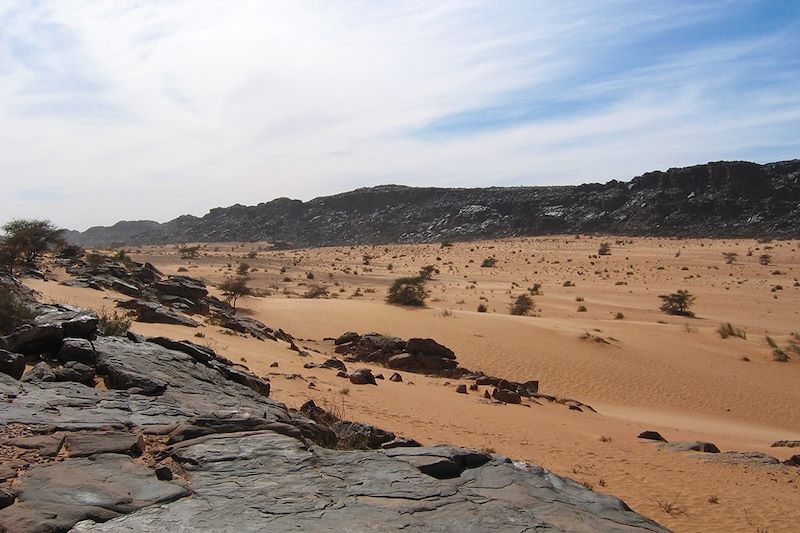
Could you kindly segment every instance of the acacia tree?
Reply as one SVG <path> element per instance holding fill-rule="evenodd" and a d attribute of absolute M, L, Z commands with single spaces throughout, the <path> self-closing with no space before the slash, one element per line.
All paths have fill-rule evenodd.
<path fill-rule="evenodd" d="M 660 308 L 661 311 L 669 314 L 693 317 L 695 313 L 688 309 L 693 305 L 695 298 L 688 290 L 681 289 L 674 293 L 658 296 L 662 301 Z"/>
<path fill-rule="evenodd" d="M 425 301 L 429 294 L 425 286 L 427 279 L 421 276 L 406 277 L 395 280 L 389 290 L 386 299 L 387 303 L 400 305 L 421 307 L 425 305 Z"/>
<path fill-rule="evenodd" d="M 50 250 L 65 244 L 62 234 L 64 230 L 58 228 L 51 222 L 47 220 L 29 219 L 14 219 L 2 226 L 3 236 L 2 246 L 4 259 L 12 266 L 20 261 L 27 264 L 35 264 L 42 254 Z"/>
<path fill-rule="evenodd" d="M 240 297 L 245 296 L 253 295 L 253 290 L 247 285 L 250 280 L 249 276 L 239 275 L 241 276 L 230 277 L 226 278 L 218 287 L 223 293 L 231 304 L 235 311 L 237 301 Z"/>

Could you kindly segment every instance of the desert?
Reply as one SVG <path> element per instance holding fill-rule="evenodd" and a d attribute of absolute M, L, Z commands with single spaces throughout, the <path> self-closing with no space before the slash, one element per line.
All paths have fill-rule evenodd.
<path fill-rule="evenodd" d="M 627 502 L 633 509 L 676 531 L 740 530 L 791 531 L 799 471 L 794 467 L 726 457 L 717 454 L 675 450 L 637 435 L 654 430 L 671 442 L 711 442 L 722 452 L 757 452 L 786 462 L 797 450 L 771 446 L 777 441 L 800 441 L 796 361 L 776 362 L 770 342 L 794 351 L 798 318 L 797 241 L 677 239 L 561 235 L 548 237 L 435 244 L 337 247 L 271 251 L 269 243 L 201 243 L 196 258 L 182 259 L 177 246 L 148 246 L 125 251 L 134 262 L 150 263 L 167 275 L 189 274 L 214 286 L 245 264 L 257 296 L 244 296 L 237 304 L 237 312 L 294 334 L 300 353 L 281 342 L 266 343 L 202 323 L 199 327 L 133 322 L 132 330 L 145 336 L 166 336 L 205 344 L 271 381 L 271 396 L 298 410 L 307 400 L 425 444 L 448 443 L 492 451 L 542 466 Z M 349 331 L 434 339 L 454 351 L 461 366 L 516 381 L 539 380 L 539 392 L 555 397 L 555 402 L 526 398 L 517 406 L 483 398 L 484 387 L 457 395 L 456 386 L 470 381 L 400 371 L 403 381 L 378 380 L 378 386 L 353 385 L 328 368 L 305 368 L 336 356 L 332 340 Z M 60 285 L 72 276 L 57 267 L 43 280 L 25 280 L 48 300 L 101 311 L 112 309 L 120 293 Z M 383 302 L 392 280 L 414 274 L 427 265 L 435 266 L 427 308 L 408 308 Z M 659 312 L 659 295 L 683 288 L 695 295 L 694 318 Z M 512 299 L 538 283 L 532 316 L 513 316 L 508 312 Z M 744 330 L 746 338 L 720 335 L 723 323 Z M 393 372 L 384 366 L 357 363 L 387 377 Z M 580 411 L 567 408 L 570 398 L 591 406 Z M 308 297 L 310 287 L 323 287 L 322 296 Z M 597 255 L 601 243 L 610 243 L 609 255 Z M 737 260 L 729 265 L 724 253 L 737 252 Z M 766 252 L 772 257 L 769 266 L 757 261 Z M 497 260 L 491 268 L 480 266 L 488 256 Z"/>

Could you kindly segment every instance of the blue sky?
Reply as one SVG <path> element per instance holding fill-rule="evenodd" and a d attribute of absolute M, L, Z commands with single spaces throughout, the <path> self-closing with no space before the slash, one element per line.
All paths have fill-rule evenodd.
<path fill-rule="evenodd" d="M 646 171 L 730 158 L 766 162 L 800 156 L 800 1 L 721 1 L 698 2 L 605 0 L 337 2 L 311 1 L 118 0 L 114 2 L 7 0 L 0 4 L 0 178 L 7 193 L 0 197 L 2 217 L 49 217 L 62 226 L 81 229 L 122 219 L 168 219 L 235 203 L 252 204 L 282 196 L 305 199 L 364 186 L 393 182 L 420 186 L 479 186 L 577 183 L 629 178 Z"/>

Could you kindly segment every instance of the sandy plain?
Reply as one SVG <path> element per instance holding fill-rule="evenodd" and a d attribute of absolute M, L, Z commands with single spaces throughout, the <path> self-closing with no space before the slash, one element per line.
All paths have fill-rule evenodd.
<path fill-rule="evenodd" d="M 272 381 L 272 397 L 296 408 L 309 398 L 344 412 L 349 419 L 371 423 L 428 444 L 447 443 L 493 450 L 516 459 L 532 462 L 624 500 L 634 509 L 677 531 L 796 531 L 800 522 L 800 469 L 783 466 L 736 465 L 701 461 L 697 452 L 673 452 L 636 437 L 643 430 L 657 430 L 670 441 L 701 440 L 714 442 L 722 451 L 760 451 L 784 460 L 800 450 L 769 446 L 778 439 L 800 440 L 800 355 L 791 351 L 800 329 L 800 241 L 773 241 L 552 236 L 466 243 L 340 247 L 271 251 L 268 243 L 203 243 L 196 259 L 181 259 L 174 245 L 126 249 L 133 260 L 151 262 L 166 274 L 183 273 L 215 284 L 234 273 L 240 262 L 250 264 L 251 285 L 261 296 L 240 299 L 239 311 L 292 334 L 308 355 L 302 358 L 285 344 L 229 335 L 206 323 L 196 330 L 178 326 L 134 323 L 132 330 L 149 335 L 159 334 L 204 343 Z M 305 369 L 305 362 L 321 362 L 334 353 L 330 340 L 346 331 L 377 332 L 403 337 L 431 337 L 454 350 L 462 366 L 518 381 L 538 378 L 542 392 L 591 404 L 599 413 L 571 411 L 559 404 L 495 405 L 479 398 L 485 389 L 465 395 L 454 392 L 458 381 L 402 372 L 404 383 L 380 381 L 378 386 L 355 386 L 326 369 Z M 428 308 L 412 309 L 384 304 L 385 293 L 394 278 L 413 274 L 427 264 L 440 270 L 429 284 Z M 66 273 L 54 269 L 50 281 L 25 280 L 47 299 L 110 311 L 120 294 L 59 286 Z M 658 295 L 688 288 L 696 297 L 695 319 L 660 313 Z M 541 283 L 534 316 L 513 316 L 507 311 L 512 298 L 536 283 Z M 724 321 L 746 330 L 747 338 L 721 338 L 717 330 Z M 311 285 L 326 286 L 331 298 L 302 298 Z M 767 336 L 790 356 L 789 362 L 775 362 Z M 597 256 L 599 243 L 610 242 L 612 255 Z M 738 252 L 735 263 L 726 265 L 722 252 Z M 498 260 L 493 268 L 480 267 L 488 256 Z M 759 264 L 761 254 L 771 255 L 771 265 Z M 479 304 L 487 305 L 487 313 L 476 312 Z M 372 367 L 388 376 L 387 368 Z"/>

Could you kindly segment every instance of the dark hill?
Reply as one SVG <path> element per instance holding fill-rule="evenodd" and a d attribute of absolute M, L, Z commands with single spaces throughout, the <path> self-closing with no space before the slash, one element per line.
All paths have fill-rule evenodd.
<path fill-rule="evenodd" d="M 252 206 L 237 205 L 213 209 L 202 218 L 186 215 L 161 225 L 151 221 L 118 223 L 110 227 L 94 227 L 82 233 L 70 232 L 67 238 L 83 246 L 226 241 L 285 241 L 299 247 L 349 244 L 408 243 L 566 233 L 604 233 L 624 235 L 694 237 L 800 237 L 800 159 L 760 165 L 748 162 L 718 162 L 646 173 L 627 182 L 616 181 L 570 186 L 464 188 L 420 188 L 390 185 L 359 189 L 306 202 L 282 198 Z"/>

